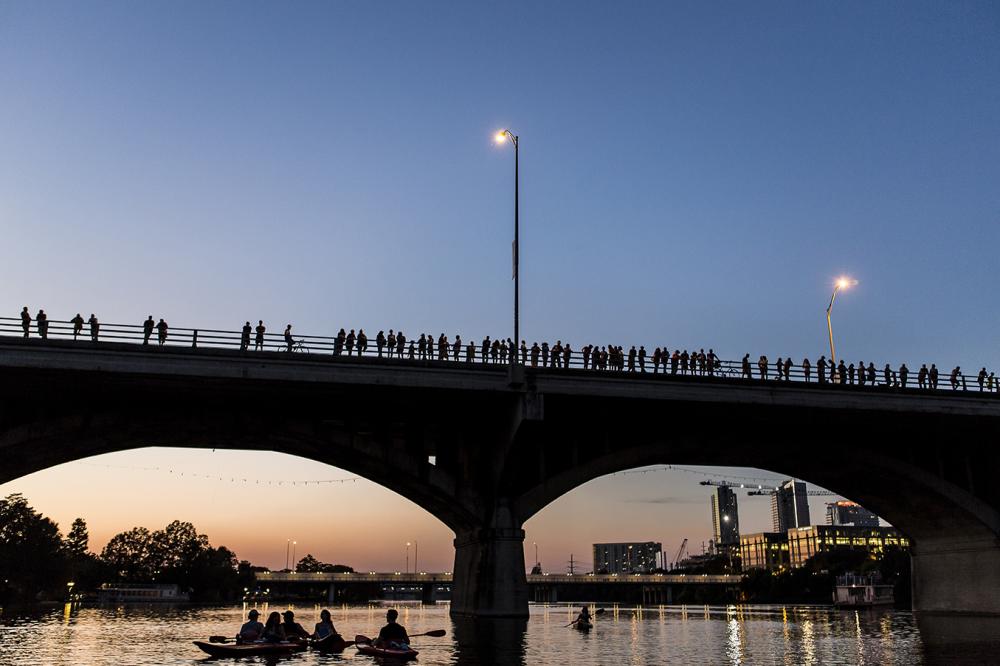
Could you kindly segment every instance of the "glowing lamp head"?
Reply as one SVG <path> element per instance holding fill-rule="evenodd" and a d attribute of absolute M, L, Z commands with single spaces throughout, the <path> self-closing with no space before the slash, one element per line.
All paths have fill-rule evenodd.
<path fill-rule="evenodd" d="M 506 130 L 501 130 L 503 131 L 498 131 L 495 135 L 494 139 L 497 144 L 503 143 L 506 139 Z"/>
<path fill-rule="evenodd" d="M 857 281 L 846 277 L 839 277 L 836 282 L 836 287 L 839 289 L 846 289 L 857 284 Z"/>

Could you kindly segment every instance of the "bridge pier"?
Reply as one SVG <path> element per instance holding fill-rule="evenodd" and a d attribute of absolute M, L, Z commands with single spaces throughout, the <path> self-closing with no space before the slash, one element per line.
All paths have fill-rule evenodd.
<path fill-rule="evenodd" d="M 926 541 L 922 539 L 915 542 L 911 552 L 913 611 L 925 613 L 946 613 L 1000 616 L 1000 597 L 997 593 L 1000 588 L 1000 542 L 994 538 L 971 541 L 948 540 L 943 542 Z"/>
<path fill-rule="evenodd" d="M 452 616 L 460 616 L 524 618 L 528 617 L 528 591 L 523 552 L 524 531 L 508 517 L 503 526 L 476 529 L 456 534 L 451 609 Z"/>

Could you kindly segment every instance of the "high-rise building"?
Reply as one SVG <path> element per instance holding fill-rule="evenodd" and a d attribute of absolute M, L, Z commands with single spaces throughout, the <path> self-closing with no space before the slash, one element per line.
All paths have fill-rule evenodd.
<path fill-rule="evenodd" d="M 783 533 L 792 528 L 809 526 L 810 522 L 806 484 L 800 481 L 788 480 L 781 485 L 771 496 L 771 504 L 773 532 Z"/>
<path fill-rule="evenodd" d="M 593 566 L 595 572 L 605 572 L 610 574 L 633 573 L 648 573 L 657 567 L 658 560 L 662 559 L 662 544 L 654 542 L 627 542 L 623 543 L 615 543 L 593 544 Z"/>
<path fill-rule="evenodd" d="M 737 495 L 731 486 L 719 486 L 711 497 L 711 506 L 715 547 L 722 549 L 737 546 L 740 540 Z"/>
<path fill-rule="evenodd" d="M 866 527 L 879 527 L 879 519 L 877 515 L 853 502 L 843 500 L 827 504 L 826 524 L 836 526 L 852 525 Z"/>

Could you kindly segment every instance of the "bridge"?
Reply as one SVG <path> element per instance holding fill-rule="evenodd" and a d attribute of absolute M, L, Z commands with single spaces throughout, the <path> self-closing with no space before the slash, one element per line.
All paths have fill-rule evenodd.
<path fill-rule="evenodd" d="M 713 598 L 735 602 L 743 577 L 739 575 L 683 574 L 574 574 L 544 573 L 526 575 L 530 598 L 535 602 L 580 601 L 621 601 L 645 604 L 670 604 L 688 597 L 681 588 L 716 588 Z M 437 589 L 444 588 L 451 589 L 455 579 L 451 572 L 439 573 L 415 572 L 318 573 L 312 572 L 259 572 L 254 576 L 260 586 L 288 588 L 298 586 L 326 587 L 328 603 L 337 603 L 346 588 L 358 587 L 370 590 L 375 588 L 398 587 L 419 590 L 421 599 L 426 602 L 434 602 Z"/>
<path fill-rule="evenodd" d="M 239 334 L 174 329 L 164 346 L 136 344 L 135 327 L 120 327 L 121 333 L 95 342 L 73 341 L 54 324 L 48 339 L 22 338 L 19 322 L 0 321 L 0 482 L 84 457 L 147 445 L 277 451 L 336 466 L 386 486 L 430 512 L 455 532 L 451 613 L 458 616 L 526 617 L 529 595 L 523 555 L 523 523 L 555 499 L 589 480 L 617 471 L 654 464 L 753 466 L 803 479 L 853 499 L 887 519 L 912 540 L 914 609 L 927 613 L 1000 614 L 1000 488 L 995 481 L 1000 471 L 1000 400 L 995 392 L 927 391 L 888 386 L 852 386 L 811 382 L 746 380 L 727 372 L 663 374 L 600 371 L 409 358 L 240 350 Z"/>

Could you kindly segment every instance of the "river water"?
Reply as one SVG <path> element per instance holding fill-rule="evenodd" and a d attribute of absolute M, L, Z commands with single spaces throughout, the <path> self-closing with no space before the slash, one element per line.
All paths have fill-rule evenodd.
<path fill-rule="evenodd" d="M 588 635 L 566 627 L 576 612 L 567 605 L 532 606 L 530 621 L 451 621 L 447 606 L 400 605 L 400 621 L 411 634 L 442 628 L 449 632 L 445 638 L 422 638 L 412 641 L 421 652 L 417 664 L 479 666 L 515 666 L 540 664 L 605 665 L 686 664 L 779 664 L 783 665 L 830 664 L 912 665 L 917 664 L 998 663 L 996 647 L 982 642 L 992 628 L 955 626 L 926 629 L 911 613 L 889 610 L 855 612 L 803 606 L 666 606 L 641 609 L 607 606 Z M 0 665 L 142 665 L 215 663 L 191 643 L 214 634 L 233 635 L 250 607 L 152 606 L 69 607 L 24 614 L 7 610 L 0 628 Z M 376 635 L 384 617 L 385 606 L 331 607 L 337 631 L 351 639 L 355 634 Z M 308 651 L 279 659 L 245 658 L 238 663 L 308 666 L 320 664 L 376 664 L 350 647 L 343 654 L 325 655 Z M 293 606 L 297 620 L 310 630 L 317 620 L 321 606 Z M 935 645 L 942 636 L 965 636 L 964 644 Z M 287 608 L 260 606 L 262 612 Z"/>

